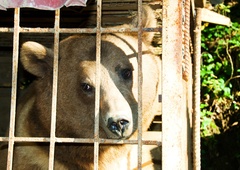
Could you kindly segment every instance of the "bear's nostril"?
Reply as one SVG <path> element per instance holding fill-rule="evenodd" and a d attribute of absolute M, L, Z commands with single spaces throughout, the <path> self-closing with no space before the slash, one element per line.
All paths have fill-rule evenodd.
<path fill-rule="evenodd" d="M 128 120 L 122 119 L 121 121 L 120 119 L 120 124 L 123 126 L 127 125 L 129 122 Z"/>
<path fill-rule="evenodd" d="M 112 132 L 118 135 L 118 136 L 122 137 L 126 129 L 128 129 L 129 123 L 129 121 L 125 119 L 120 119 L 114 120 L 113 118 L 109 118 L 108 121 L 108 129 Z"/>
<path fill-rule="evenodd" d="M 109 126 L 109 129 L 112 131 L 117 131 L 118 130 L 118 126 L 116 122 L 112 122 Z"/>

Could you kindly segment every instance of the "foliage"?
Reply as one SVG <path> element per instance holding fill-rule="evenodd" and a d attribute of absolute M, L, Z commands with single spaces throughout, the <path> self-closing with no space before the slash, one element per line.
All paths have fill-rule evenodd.
<path fill-rule="evenodd" d="M 230 11 L 231 6 L 229 5 L 224 5 L 223 3 L 221 4 L 216 5 L 215 9 L 213 10 L 216 12 L 225 16 L 229 16 L 227 15 L 231 12 Z"/>
<path fill-rule="evenodd" d="M 201 136 L 207 136 L 211 135 L 212 131 L 219 132 L 216 125 L 214 121 L 215 113 L 217 108 L 213 105 L 226 99 L 231 100 L 233 109 L 239 109 L 239 104 L 236 100 L 236 97 L 234 91 L 239 86 L 240 72 L 239 66 L 240 60 L 240 24 L 235 22 L 230 26 L 204 24 L 203 27 L 201 40 L 202 52 L 201 79 L 201 93 L 202 97 L 201 112 Z M 229 12 L 227 7 L 223 8 L 225 12 Z"/>
<path fill-rule="evenodd" d="M 230 17 L 234 22 L 229 26 L 216 25 L 205 23 L 202 26 L 202 35 L 201 39 L 202 53 L 201 76 L 201 107 L 200 105 L 201 113 L 201 161 L 202 169 L 212 170 L 215 169 L 239 169 L 240 165 L 240 135 L 239 131 L 240 129 L 240 26 L 239 22 L 234 21 L 240 21 L 239 11 L 240 9 L 240 4 L 232 1 L 230 2 L 235 6 L 229 6 L 229 2 L 225 1 L 225 6 L 223 3 L 215 6 L 214 11 L 223 15 Z"/>

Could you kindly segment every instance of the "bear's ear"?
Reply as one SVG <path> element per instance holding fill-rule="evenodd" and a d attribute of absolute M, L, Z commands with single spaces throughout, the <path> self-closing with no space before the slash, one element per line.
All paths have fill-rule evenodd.
<path fill-rule="evenodd" d="M 142 22 L 143 28 L 156 28 L 157 26 L 157 20 L 155 16 L 154 11 L 152 8 L 147 5 L 143 5 L 142 14 Z M 153 32 L 143 32 L 143 41 L 148 42 L 146 43 L 151 43 L 153 39 L 155 33 Z M 137 13 L 136 15 L 133 19 L 131 23 L 132 27 L 137 27 L 138 25 L 138 18 Z"/>
<path fill-rule="evenodd" d="M 20 59 L 25 69 L 32 74 L 38 77 L 44 77 L 47 73 L 51 72 L 52 68 L 53 60 L 53 54 L 52 50 L 49 49 L 38 43 L 30 41 L 26 42 L 22 45 L 20 56 Z"/>

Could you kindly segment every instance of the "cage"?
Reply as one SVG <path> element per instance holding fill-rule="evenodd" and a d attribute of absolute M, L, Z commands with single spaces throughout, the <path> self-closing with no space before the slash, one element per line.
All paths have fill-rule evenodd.
<path fill-rule="evenodd" d="M 192 169 L 192 77 L 192 71 L 189 45 L 190 39 L 189 25 L 190 1 L 182 1 L 172 2 L 168 0 L 159 1 L 153 0 L 140 1 L 126 0 L 122 1 L 114 0 L 101 0 L 99 1 L 88 1 L 87 7 L 65 7 L 52 11 L 27 8 L 18 8 L 0 11 L 1 22 L 0 27 L 0 64 L 2 65 L 0 70 L 1 112 L 0 142 L 8 153 L 5 161 L 7 169 L 17 169 L 14 165 L 14 153 L 17 147 L 25 145 L 44 145 L 47 160 L 43 167 L 47 169 L 67 169 L 67 166 L 57 165 L 56 161 L 62 160 L 56 157 L 57 153 L 56 149 L 60 146 L 80 146 L 84 145 L 92 147 L 91 154 L 93 158 L 91 169 L 103 169 L 101 157 L 102 147 L 127 145 L 131 146 L 123 164 L 116 164 L 116 168 L 137 169 Z M 59 90 L 59 67 L 60 41 L 74 34 L 88 35 L 93 34 L 96 38 L 96 48 L 91 50 L 96 51 L 96 79 L 94 107 L 94 113 L 93 118 L 95 122 L 92 126 L 92 137 L 80 137 L 70 133 L 64 136 L 58 136 L 56 127 L 58 111 L 58 96 L 61 96 Z M 137 110 L 138 116 L 137 121 L 136 138 L 119 139 L 102 137 L 100 133 L 102 97 L 101 89 L 103 76 L 101 70 L 102 59 L 101 52 L 106 46 L 102 41 L 105 35 L 117 35 L 119 34 L 134 34 L 137 38 L 137 52 L 132 54 L 136 59 L 137 67 L 136 81 L 137 87 Z M 28 87 L 37 77 L 25 72 L 19 60 L 19 54 L 22 44 L 27 41 L 34 41 L 53 49 L 51 99 L 48 103 L 52 106 L 49 119 L 50 124 L 48 128 L 49 136 L 45 136 L 41 134 L 33 136 L 16 135 L 17 130 L 16 121 L 19 96 L 23 95 Z M 145 68 L 142 57 L 146 52 L 142 44 L 144 33 L 155 33 L 152 43 L 154 56 L 158 57 L 161 72 L 159 76 L 162 82 L 159 82 L 160 92 L 155 96 L 160 112 L 152 113 L 154 118 L 148 125 L 148 131 L 144 130 L 143 121 L 145 102 L 144 96 L 153 89 L 144 89 L 143 80 L 151 82 L 151 70 L 155 67 Z M 143 27 L 143 8 L 146 4 L 154 10 L 157 21 L 157 27 Z M 137 18 L 136 24 L 133 28 L 127 25 Z M 149 71 L 147 76 L 143 77 L 144 69 Z M 121 41 L 131 46 L 131 41 L 126 43 L 120 36 Z M 86 38 L 84 44 L 90 43 L 91 41 Z M 24 122 L 29 125 L 37 122 Z M 35 159 L 45 159 L 40 156 Z M 8 132 L 7 136 L 4 131 Z"/>

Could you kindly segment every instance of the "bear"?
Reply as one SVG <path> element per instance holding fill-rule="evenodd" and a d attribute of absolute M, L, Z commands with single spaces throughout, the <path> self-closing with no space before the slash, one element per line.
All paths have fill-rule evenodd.
<path fill-rule="evenodd" d="M 101 36 L 100 90 L 99 123 L 99 138 L 106 139 L 125 140 L 123 139 L 136 140 L 138 135 L 138 63 L 137 59 L 138 49 L 138 40 L 137 33 L 106 33 Z M 57 94 L 56 123 L 56 137 L 63 138 L 87 138 L 94 139 L 95 100 L 96 80 L 96 36 L 89 34 L 80 34 L 78 35 L 73 35 L 61 41 L 59 45 L 58 77 Z M 20 57 L 21 63 L 27 71 L 37 77 L 30 85 L 18 101 L 16 117 L 16 129 L 15 133 L 17 137 L 49 137 L 51 126 L 51 107 L 53 80 L 53 50 L 46 47 L 36 42 L 29 41 L 24 43 L 21 48 Z M 147 131 L 155 115 L 161 114 L 158 97 L 161 92 L 161 59 L 153 53 L 151 43 L 154 33 L 152 32 L 143 32 L 142 53 L 142 123 L 142 132 Z M 81 169 L 85 170 L 94 169 L 94 147 L 93 143 L 61 143 L 55 142 L 54 169 L 67 169 L 72 170 L 77 169 Z M 23 170 L 32 169 L 48 169 L 48 165 L 49 143 L 45 142 L 41 143 L 27 142 L 16 142 L 14 146 L 13 169 Z M 122 144 L 100 144 L 98 166 L 100 170 L 111 169 L 129 169 L 128 157 L 134 145 Z M 148 6 L 144 6 L 143 11 L 143 21 L 144 27 L 153 28 L 157 27 L 155 17 L 152 9 Z M 7 151 L 7 144 L 3 144 L 0 148 L 0 169 L 6 169 Z M 114 27 L 117 28 L 133 28 L 137 26 L 137 19 L 133 19 L 132 23 Z"/>

